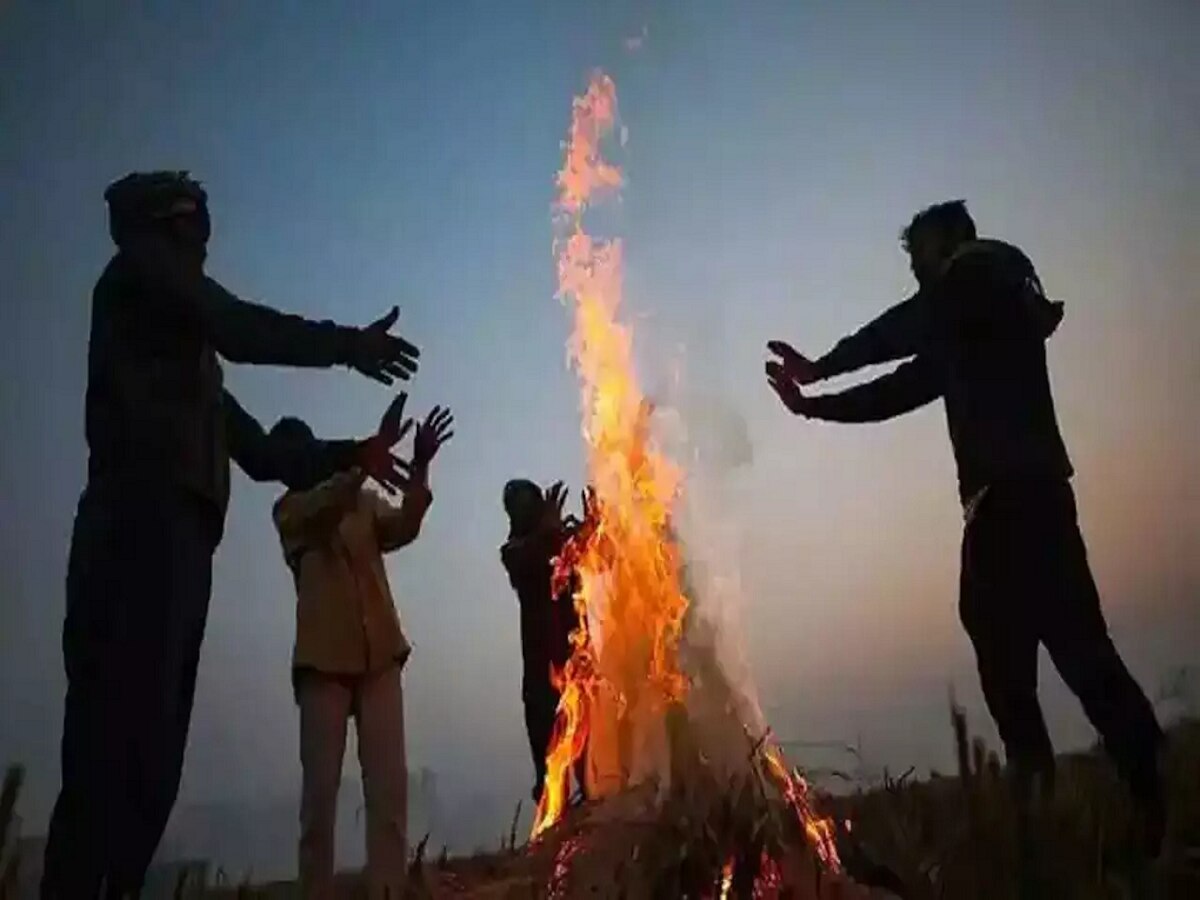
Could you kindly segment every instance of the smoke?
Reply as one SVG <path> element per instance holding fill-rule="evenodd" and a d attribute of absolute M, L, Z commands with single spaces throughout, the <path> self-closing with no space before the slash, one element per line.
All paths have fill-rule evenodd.
<path fill-rule="evenodd" d="M 738 561 L 742 529 L 735 511 L 740 474 L 753 464 L 754 454 L 746 420 L 735 405 L 713 392 L 689 389 L 678 372 L 668 391 L 661 392 L 655 408 L 656 434 L 670 457 L 685 467 L 684 492 L 672 523 L 685 562 L 684 589 L 690 602 L 680 649 L 681 662 L 693 683 L 687 698 L 690 724 L 711 765 L 732 776 L 744 772 L 749 763 L 749 746 L 767 731 L 753 676 L 745 655 L 741 619 L 744 597 Z"/>

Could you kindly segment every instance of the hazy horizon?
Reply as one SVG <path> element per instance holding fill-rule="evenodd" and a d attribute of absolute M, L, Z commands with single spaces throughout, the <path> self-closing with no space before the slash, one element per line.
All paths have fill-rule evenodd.
<path fill-rule="evenodd" d="M 947 688 L 969 708 L 972 724 L 996 744 L 956 609 L 960 514 L 941 404 L 887 424 L 857 427 L 809 424 L 786 414 L 761 377 L 765 341 L 780 336 L 815 354 L 912 290 L 897 233 L 918 207 L 964 196 L 983 232 L 1023 246 L 1067 316 L 1048 348 L 1059 419 L 1075 466 L 1082 525 L 1115 641 L 1149 694 L 1172 669 L 1200 661 L 1200 421 L 1193 410 L 1200 377 L 1200 291 L 1191 260 L 1200 241 L 1200 90 L 1193 61 L 1200 6 L 1178 2 L 1089 4 L 1074 10 L 1030 2 L 819 5 L 800 3 L 443 4 L 311 3 L 282 10 L 224 1 L 193 8 L 153 1 L 133 10 L 26 2 L 0 6 L 0 192 L 0 313 L 8 346 L 0 358 L 0 489 L 9 506 L 0 533 L 0 761 L 27 764 L 26 833 L 42 830 L 55 794 L 64 684 L 60 646 L 66 551 L 84 471 L 83 400 L 91 286 L 110 254 L 102 189 L 134 168 L 188 167 L 208 186 L 215 226 L 208 271 L 238 294 L 305 315 L 364 324 L 399 302 L 401 331 L 424 351 L 409 408 L 451 405 L 458 435 L 433 465 L 435 502 L 420 540 L 386 562 L 414 653 L 404 675 L 410 766 L 431 766 L 450 790 L 505 801 L 497 835 L 533 778 L 522 722 L 517 607 L 497 554 L 506 532 L 500 490 L 511 476 L 581 484 L 578 388 L 565 360 L 570 316 L 554 298 L 550 205 L 572 98 L 596 66 L 614 75 L 628 141 L 622 155 L 628 182 L 613 222 L 627 241 L 626 302 L 646 392 L 664 393 L 681 370 L 683 411 L 704 439 L 734 453 L 717 494 L 730 554 L 742 578 L 745 649 L 769 721 L 785 739 L 861 741 L 875 765 L 950 767 Z M 269 517 L 277 488 L 237 476 L 214 586 L 180 805 L 298 793 L 297 717 L 289 677 L 295 596 Z M 227 365 L 230 388 L 262 422 L 297 413 L 325 436 L 360 435 L 372 430 L 390 395 L 355 374 Z M 1054 737 L 1063 750 L 1092 740 L 1079 708 L 1047 665 L 1042 694 Z"/>

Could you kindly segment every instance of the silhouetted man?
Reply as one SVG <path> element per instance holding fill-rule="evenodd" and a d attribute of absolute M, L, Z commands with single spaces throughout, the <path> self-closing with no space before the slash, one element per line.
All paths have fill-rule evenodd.
<path fill-rule="evenodd" d="M 51 820 L 42 891 L 48 899 L 136 895 L 170 814 L 179 786 L 210 593 L 212 556 L 222 534 L 229 492 L 229 462 L 231 457 L 251 478 L 306 489 L 338 471 L 358 466 L 386 487 L 403 483 L 405 467 L 389 450 L 399 437 L 400 417 L 393 406 L 377 435 L 363 442 L 293 438 L 277 428 L 268 435 L 224 388 L 218 355 L 235 362 L 326 367 L 342 363 L 386 384 L 415 372 L 417 348 L 389 332 L 396 310 L 365 330 L 312 322 L 239 300 L 203 273 L 210 228 L 205 192 L 183 172 L 133 174 L 108 187 L 110 236 L 118 247 L 93 292 L 86 404 L 88 479 L 79 503 L 69 558 L 63 646 L 68 685 L 62 744 L 62 786 Z"/>
<path fill-rule="evenodd" d="M 571 654 L 570 634 L 580 625 L 573 601 L 573 582 L 555 597 L 552 587 L 553 562 L 574 530 L 581 526 L 573 517 L 563 518 L 566 490 L 560 481 L 544 493 L 538 485 L 528 480 L 519 479 L 508 482 L 504 489 L 503 502 L 510 521 L 509 538 L 501 549 L 501 558 L 520 603 L 520 631 L 523 662 L 522 694 L 527 732 L 535 770 L 535 783 L 532 793 L 535 802 L 542 796 L 546 775 L 546 758 L 552 736 L 560 694 L 552 682 L 551 669 L 562 670 Z M 582 758 L 576 770 L 577 786 L 581 793 L 585 791 Z"/>
<path fill-rule="evenodd" d="M 979 239 L 963 201 L 935 205 L 917 214 L 902 235 L 920 290 L 812 362 L 781 341 L 768 346 L 780 359 L 765 364 L 770 384 L 791 411 L 804 417 L 841 422 L 877 422 L 915 409 L 943 397 L 964 509 L 960 614 L 975 649 L 984 696 L 1001 735 L 1024 809 L 1037 775 L 1051 785 L 1055 758 L 1037 697 L 1037 650 L 1043 643 L 1067 685 L 1076 694 L 1138 802 L 1148 849 L 1156 853 L 1163 837 L 1164 811 L 1158 769 L 1161 732 L 1150 703 L 1123 663 L 1110 639 L 1078 524 L 1071 465 L 1057 424 L 1047 370 L 1045 341 L 1062 320 L 1062 305 L 1046 299 L 1033 265 L 1019 249 L 1000 241 Z M 800 386 L 870 365 L 911 357 L 892 373 L 840 393 L 807 397 Z"/>

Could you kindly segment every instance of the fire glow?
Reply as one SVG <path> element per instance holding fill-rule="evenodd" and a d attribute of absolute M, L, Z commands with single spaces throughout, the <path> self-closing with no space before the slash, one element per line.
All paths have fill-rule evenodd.
<path fill-rule="evenodd" d="M 584 228 L 583 215 L 592 204 L 618 190 L 624 180 L 620 169 L 603 158 L 600 144 L 615 126 L 616 87 L 607 75 L 596 74 L 584 95 L 575 99 L 564 165 L 558 176 L 556 256 L 560 299 L 574 308 L 574 328 L 568 351 L 582 384 L 583 434 L 587 449 L 588 478 L 596 499 L 594 522 L 567 545 L 557 564 L 559 578 L 575 572 L 579 580 L 575 601 L 581 624 L 572 638 L 573 654 L 563 670 L 552 674 L 562 697 L 548 755 L 546 788 L 539 803 L 533 831 L 534 838 L 560 818 L 565 808 L 571 768 L 587 745 L 593 794 L 618 790 L 647 769 L 647 731 L 664 727 L 667 708 L 683 699 L 687 685 L 678 662 L 678 643 L 688 602 L 680 586 L 678 549 L 668 534 L 671 510 L 681 484 L 681 471 L 655 447 L 648 428 L 650 408 L 638 384 L 632 357 L 632 335 L 617 318 L 622 296 L 622 249 L 620 241 L 594 239 Z M 616 728 L 604 736 L 596 729 L 602 706 L 612 711 Z"/>
<path fill-rule="evenodd" d="M 685 711 L 689 688 L 679 652 L 689 602 L 682 580 L 682 554 L 672 528 L 672 515 L 682 487 L 683 471 L 662 452 L 650 430 L 651 407 L 641 390 L 634 367 L 632 332 L 618 318 L 622 296 L 622 246 L 620 240 L 595 238 L 584 228 L 584 214 L 601 200 L 614 196 L 623 185 L 622 169 L 604 158 L 601 145 L 617 124 L 616 88 L 609 76 L 597 72 L 583 95 L 575 98 L 564 163 L 557 177 L 555 248 L 559 299 L 573 310 L 574 326 L 568 345 L 570 360 L 581 382 L 582 431 L 586 447 L 588 479 L 595 498 L 592 516 L 567 542 L 555 564 L 553 595 L 557 598 L 574 574 L 579 627 L 571 636 L 572 653 L 564 668 L 550 673 L 561 698 L 547 758 L 547 777 L 531 831 L 534 840 L 564 817 L 577 761 L 586 753 L 589 799 L 598 799 L 647 780 L 670 781 L 668 714 Z M 815 814 L 807 785 L 799 771 L 790 768 L 768 729 L 750 753 L 761 784 L 795 819 L 806 842 L 827 870 L 839 870 L 833 823 Z M 773 896 L 781 877 L 780 862 L 763 853 L 755 896 Z M 719 892 L 724 897 L 733 881 L 733 860 L 722 871 Z"/>

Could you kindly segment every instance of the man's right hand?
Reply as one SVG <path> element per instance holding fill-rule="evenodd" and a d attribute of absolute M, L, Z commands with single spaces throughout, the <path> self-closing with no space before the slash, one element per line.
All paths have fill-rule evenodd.
<path fill-rule="evenodd" d="M 365 474 L 372 478 L 388 491 L 394 493 L 405 490 L 409 485 L 411 464 L 396 456 L 391 450 L 413 427 L 413 420 L 403 416 L 407 395 L 401 392 L 391 403 L 382 417 L 378 432 L 359 444 L 358 464 Z"/>
<path fill-rule="evenodd" d="M 399 308 L 394 306 L 387 314 L 365 328 L 354 330 L 351 334 L 346 363 L 360 373 L 387 385 L 391 385 L 395 379 L 408 380 L 418 369 L 419 348 L 403 338 L 389 333 L 399 317 Z"/>
<path fill-rule="evenodd" d="M 779 363 L 786 374 L 800 385 L 807 385 L 822 379 L 817 364 L 800 353 L 789 344 L 783 341 L 774 340 L 767 343 L 768 350 L 780 358 Z"/>
<path fill-rule="evenodd" d="M 765 370 L 769 385 L 788 409 L 795 415 L 808 415 L 809 407 L 808 399 L 803 393 L 798 380 L 788 374 L 783 364 L 775 361 L 770 361 L 765 364 Z"/>

